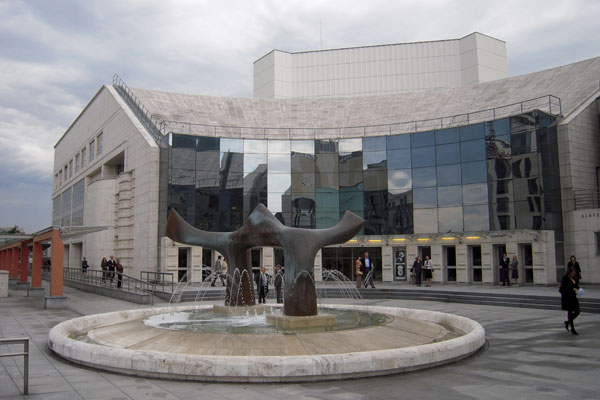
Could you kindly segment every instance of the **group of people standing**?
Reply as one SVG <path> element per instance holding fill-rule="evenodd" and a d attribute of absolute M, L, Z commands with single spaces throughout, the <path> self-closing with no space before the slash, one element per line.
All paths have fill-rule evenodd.
<path fill-rule="evenodd" d="M 414 261 L 410 271 L 412 274 L 414 284 L 419 287 L 422 286 L 422 279 L 425 279 L 425 287 L 431 287 L 433 275 L 433 263 L 427 254 L 424 261 L 422 261 L 421 257 L 417 256 Z"/>
<path fill-rule="evenodd" d="M 518 260 L 516 255 L 513 255 L 512 262 L 505 251 L 501 260 L 499 272 L 500 272 L 500 281 L 502 282 L 502 286 L 511 286 L 509 278 L 509 265 L 511 273 L 512 271 L 511 277 L 514 281 L 514 286 L 519 286 L 518 283 L 519 276 L 518 269 Z"/>
<path fill-rule="evenodd" d="M 260 273 L 256 275 L 255 280 L 257 288 L 258 298 L 258 303 L 266 303 L 266 298 L 268 294 L 270 277 L 266 272 L 266 267 L 261 267 Z M 273 282 L 275 288 L 276 294 L 276 301 L 279 305 L 283 303 L 283 277 L 284 271 L 279 263 L 275 268 Z"/>
<path fill-rule="evenodd" d="M 113 255 L 111 255 L 108 260 L 104 256 L 101 262 L 102 278 L 102 282 L 105 283 L 110 281 L 111 286 L 115 277 L 115 273 L 116 271 L 117 283 L 117 288 L 121 288 L 124 269 L 119 259 L 115 259 Z M 82 261 L 82 269 L 83 267 L 83 262 L 87 263 L 84 256 L 84 261 Z"/>
<path fill-rule="evenodd" d="M 369 253 L 365 252 L 363 257 L 358 256 L 355 260 L 356 286 L 357 288 L 361 288 L 364 284 L 365 289 L 370 284 L 372 288 L 375 288 L 374 282 L 375 274 L 375 265 L 369 257 Z"/>

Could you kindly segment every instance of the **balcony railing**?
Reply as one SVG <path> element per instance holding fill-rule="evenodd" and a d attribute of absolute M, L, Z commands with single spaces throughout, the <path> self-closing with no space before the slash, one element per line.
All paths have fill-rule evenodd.
<path fill-rule="evenodd" d="M 593 209 L 600 208 L 600 194 L 598 190 L 594 189 L 585 189 L 581 190 L 574 190 L 574 209 Z"/>

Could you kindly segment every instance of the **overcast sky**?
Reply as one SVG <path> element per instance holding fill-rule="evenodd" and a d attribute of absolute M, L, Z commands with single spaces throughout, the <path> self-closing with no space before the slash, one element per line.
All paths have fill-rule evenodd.
<path fill-rule="evenodd" d="M 291 52 L 321 49 L 330 48 L 459 38 L 476 31 L 507 41 L 509 74 L 513 76 L 600 56 L 600 0 L 543 1 L 431 0 L 406 1 L 360 0 L 203 1 L 197 0 L 36 0 L 22 1 L 0 0 L 0 227 L 19 225 L 31 233 L 51 225 L 51 199 L 53 168 L 53 146 L 101 86 L 111 83 L 113 73 L 118 73 L 130 87 L 208 95 L 252 97 L 253 62 L 274 48 Z"/>

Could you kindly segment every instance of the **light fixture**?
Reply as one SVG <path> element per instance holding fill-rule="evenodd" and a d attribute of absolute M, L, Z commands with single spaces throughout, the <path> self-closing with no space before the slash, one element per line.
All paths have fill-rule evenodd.
<path fill-rule="evenodd" d="M 368 242 L 377 243 L 379 243 L 383 240 L 379 239 L 369 239 Z"/>
<path fill-rule="evenodd" d="M 470 240 L 479 239 L 482 237 L 478 236 L 466 236 L 465 238 Z"/>
<path fill-rule="evenodd" d="M 346 243 L 355 243 L 359 241 L 356 239 L 351 239 Z"/>
<path fill-rule="evenodd" d="M 406 241 L 406 238 L 393 238 L 392 240 L 395 242 L 401 242 Z"/>
<path fill-rule="evenodd" d="M 440 239 L 445 240 L 453 240 L 456 238 L 452 237 L 443 237 Z"/>
<path fill-rule="evenodd" d="M 417 238 L 417 241 L 426 242 L 424 241 L 428 241 L 431 239 L 427 238 Z"/>

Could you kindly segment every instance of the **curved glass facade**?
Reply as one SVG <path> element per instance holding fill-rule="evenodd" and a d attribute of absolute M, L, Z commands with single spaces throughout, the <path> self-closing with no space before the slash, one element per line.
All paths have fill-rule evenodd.
<path fill-rule="evenodd" d="M 212 231 L 235 231 L 259 202 L 265 204 L 282 223 L 289 226 L 307 228 L 326 228 L 335 225 L 347 209 L 366 220 L 362 235 L 381 235 L 523 229 L 551 229 L 560 231 L 556 239 L 561 241 L 562 227 L 555 118 L 541 112 L 532 112 L 503 119 L 453 128 L 414 133 L 372 137 L 305 140 L 274 140 L 236 139 L 170 134 L 168 150 L 168 190 L 167 207 L 173 207 L 189 222 L 199 228 Z"/>

